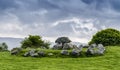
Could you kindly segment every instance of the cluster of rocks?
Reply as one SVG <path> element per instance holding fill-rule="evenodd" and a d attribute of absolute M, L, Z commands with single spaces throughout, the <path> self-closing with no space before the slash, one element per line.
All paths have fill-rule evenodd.
<path fill-rule="evenodd" d="M 97 46 L 97 44 L 85 45 L 81 45 L 77 47 L 77 46 L 70 43 L 65 43 L 62 47 L 62 44 L 58 44 L 58 43 L 52 47 L 54 48 L 52 49 L 57 50 L 62 49 L 61 53 L 65 55 L 69 55 L 68 54 L 67 50 L 72 49 L 73 49 L 71 53 L 71 54 L 76 55 L 74 54 L 81 55 L 77 53 L 80 53 L 82 50 L 82 48 L 87 48 L 87 49 L 86 53 L 89 54 L 93 54 L 91 55 L 98 54 L 104 54 L 105 49 L 103 45 L 102 44 L 98 44 Z"/>
<path fill-rule="evenodd" d="M 89 46 L 86 53 L 89 55 L 99 54 L 102 55 L 104 54 L 105 50 L 104 46 L 101 44 L 95 45 L 97 44 L 93 44 Z"/>
<path fill-rule="evenodd" d="M 61 55 L 66 55 L 79 56 L 80 55 L 80 51 L 75 49 L 73 49 L 69 54 L 68 50 L 63 50 L 61 51 Z"/>
<path fill-rule="evenodd" d="M 38 51 L 34 49 L 31 50 L 27 51 L 29 52 L 25 52 L 23 56 L 26 57 L 30 56 L 33 57 L 39 57 L 37 56 L 42 57 L 40 56 L 44 57 L 45 56 L 45 52 L 43 51 Z"/>
<path fill-rule="evenodd" d="M 81 45 L 77 47 L 76 45 L 73 45 L 69 43 L 68 43 L 64 44 L 64 45 L 62 49 L 60 53 L 59 51 L 57 54 L 58 54 L 61 53 L 59 54 L 68 56 L 70 55 L 71 56 L 80 56 L 83 48 L 85 47 L 86 49 L 86 44 L 85 46 Z M 103 55 L 105 51 L 105 47 L 101 44 L 92 44 L 88 46 L 87 44 L 87 49 L 85 53 L 88 55 L 93 55 L 98 54 L 99 55 Z M 51 56 L 56 55 L 56 53 L 53 53 L 52 52 L 48 53 L 44 51 L 40 50 L 42 51 L 39 50 L 39 51 L 35 49 L 32 49 L 28 51 L 23 54 L 24 57 L 29 57 L 27 56 L 36 57 L 45 57 L 47 54 L 47 56 Z M 13 48 L 15 49 L 11 50 L 11 54 L 14 55 L 20 54 L 19 53 L 23 50 L 20 48 Z M 61 47 L 60 43 L 59 45 L 56 45 L 52 48 L 55 50 L 57 50 L 61 48 Z M 71 49 L 73 50 L 68 50 Z"/>

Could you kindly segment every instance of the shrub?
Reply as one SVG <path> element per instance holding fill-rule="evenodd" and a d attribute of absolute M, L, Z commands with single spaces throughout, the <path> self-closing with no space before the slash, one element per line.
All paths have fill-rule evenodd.
<path fill-rule="evenodd" d="M 48 50 L 50 43 L 48 42 L 43 41 L 41 36 L 35 35 L 29 35 L 28 39 L 27 37 L 20 43 L 22 44 L 21 47 L 24 48 L 47 48 Z"/>
<path fill-rule="evenodd" d="M 6 43 L 4 42 L 0 44 L 0 51 L 8 51 L 8 47 Z"/>
<path fill-rule="evenodd" d="M 110 28 L 103 30 L 102 30 L 98 32 L 94 35 L 92 39 L 89 43 L 90 44 L 96 43 L 97 44 L 103 44 L 105 46 L 111 46 L 120 45 L 120 31 L 119 31 L 115 29 Z"/>

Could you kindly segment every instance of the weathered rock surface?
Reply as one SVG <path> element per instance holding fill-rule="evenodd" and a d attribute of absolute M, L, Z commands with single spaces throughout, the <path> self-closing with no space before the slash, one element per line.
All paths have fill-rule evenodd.
<path fill-rule="evenodd" d="M 79 56 L 80 55 L 79 50 L 73 49 L 71 53 L 72 56 Z"/>
<path fill-rule="evenodd" d="M 97 44 L 93 44 L 89 46 L 87 52 L 85 53 L 93 55 L 96 54 L 104 54 L 105 49 L 103 45 L 101 44 L 95 45 Z"/>
<path fill-rule="evenodd" d="M 45 56 L 45 52 L 44 51 L 40 51 L 39 50 L 38 55 L 44 57 Z"/>
<path fill-rule="evenodd" d="M 66 50 L 62 50 L 61 53 L 63 55 L 69 55 L 69 52 Z"/>
<path fill-rule="evenodd" d="M 97 48 L 98 48 L 97 54 L 104 54 L 105 49 L 103 45 L 102 44 L 98 44 Z"/>
<path fill-rule="evenodd" d="M 53 46 L 53 49 L 56 50 L 62 49 L 62 44 L 57 44 Z"/>

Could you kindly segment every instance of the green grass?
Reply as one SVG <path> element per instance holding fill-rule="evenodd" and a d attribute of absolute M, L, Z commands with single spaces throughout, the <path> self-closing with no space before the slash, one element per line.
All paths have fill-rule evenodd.
<path fill-rule="evenodd" d="M 13 56 L 8 53 L 10 52 L 0 52 L 0 70 L 120 70 L 120 47 L 114 46 L 115 47 L 111 47 L 107 48 L 107 50 L 104 56 L 91 57 L 77 58 L 46 58 L 48 57 L 40 58 L 24 57 L 18 56 Z"/>

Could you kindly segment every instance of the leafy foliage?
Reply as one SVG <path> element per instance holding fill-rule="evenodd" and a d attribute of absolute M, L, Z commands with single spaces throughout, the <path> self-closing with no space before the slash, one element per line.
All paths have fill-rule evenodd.
<path fill-rule="evenodd" d="M 109 29 L 102 30 L 98 32 L 94 35 L 92 39 L 89 43 L 90 44 L 96 43 L 97 44 L 103 44 L 105 46 L 109 46 L 120 45 L 120 31 L 116 30 L 117 29 L 107 28 Z"/>
<path fill-rule="evenodd" d="M 8 47 L 6 43 L 4 42 L 0 44 L 0 51 L 7 51 L 8 49 Z"/>
<path fill-rule="evenodd" d="M 24 39 L 21 43 L 22 44 L 21 47 L 24 48 L 29 48 L 27 47 L 32 48 L 47 48 L 48 50 L 50 43 L 48 42 L 43 41 L 41 36 L 35 35 L 29 35 L 29 37 Z"/>

